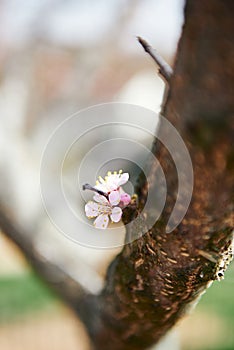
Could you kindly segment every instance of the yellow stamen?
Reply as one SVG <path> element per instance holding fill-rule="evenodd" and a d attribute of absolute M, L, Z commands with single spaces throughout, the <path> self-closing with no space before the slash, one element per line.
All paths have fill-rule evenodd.
<path fill-rule="evenodd" d="M 105 184 L 105 180 L 100 176 L 99 177 L 99 181 L 103 184 Z"/>

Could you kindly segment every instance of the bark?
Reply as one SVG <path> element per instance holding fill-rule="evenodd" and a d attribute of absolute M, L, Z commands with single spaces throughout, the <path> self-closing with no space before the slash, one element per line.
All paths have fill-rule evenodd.
<path fill-rule="evenodd" d="M 135 220 L 127 233 L 138 237 L 144 230 L 148 231 L 141 238 L 126 246 L 109 267 L 105 288 L 99 296 L 86 294 L 74 285 L 77 295 L 77 299 L 66 285 L 66 276 L 60 277 L 65 281 L 60 286 L 62 292 L 57 289 L 76 311 L 85 324 L 96 349 L 129 350 L 145 349 L 159 340 L 184 314 L 213 280 L 219 278 L 219 269 L 231 259 L 230 245 L 232 240 L 233 220 L 233 176 L 234 154 L 231 146 L 234 134 L 233 116 L 234 112 L 232 95 L 234 82 L 234 43 L 233 39 L 234 25 L 233 19 L 234 11 L 234 2 L 230 0 L 216 1 L 188 0 L 185 9 L 185 23 L 178 49 L 174 72 L 169 82 L 168 91 L 163 108 L 163 114 L 176 127 L 189 149 L 194 169 L 194 188 L 192 200 L 188 212 L 179 226 L 171 233 L 166 233 L 165 228 L 176 199 L 178 184 L 175 165 L 167 149 L 156 139 L 152 150 L 166 174 L 168 191 L 166 205 L 160 218 L 149 231 L 144 217 L 136 226 Z M 156 163 L 149 163 L 150 176 L 147 183 L 144 176 L 140 177 L 136 190 L 139 200 L 139 209 L 125 212 L 125 222 L 138 215 L 144 205 L 148 192 L 160 187 L 157 178 L 158 169 Z M 13 234 L 7 229 L 9 225 L 6 216 L 2 215 L 2 229 L 17 243 L 38 269 L 45 280 L 52 284 L 46 273 L 46 265 L 41 269 L 37 254 L 30 255 L 30 248 L 22 242 L 23 238 L 16 229 Z M 184 190 L 187 185 L 185 177 Z"/>

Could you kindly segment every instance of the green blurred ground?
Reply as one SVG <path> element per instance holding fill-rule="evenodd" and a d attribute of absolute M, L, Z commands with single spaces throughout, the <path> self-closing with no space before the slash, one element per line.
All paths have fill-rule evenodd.
<path fill-rule="evenodd" d="M 23 275 L 9 276 L 0 276 L 0 323 L 10 322 L 20 318 L 28 314 L 51 307 L 54 303 L 55 297 L 51 291 L 41 282 L 35 274 L 29 273 Z"/>
<path fill-rule="evenodd" d="M 220 329 L 220 340 L 215 346 L 213 343 L 211 347 L 204 348 L 201 350 L 234 350 L 234 285 L 234 264 L 232 264 L 228 270 L 225 275 L 225 280 L 218 282 L 219 281 L 214 282 L 212 286 L 208 289 L 206 293 L 202 298 L 195 311 L 196 312 L 204 312 L 208 314 L 214 315 L 215 314 L 223 325 L 222 329 Z M 207 324 L 203 326 L 209 328 L 210 324 Z M 185 350 L 192 349 L 190 348 Z M 212 323 L 212 316 L 211 321 Z"/>

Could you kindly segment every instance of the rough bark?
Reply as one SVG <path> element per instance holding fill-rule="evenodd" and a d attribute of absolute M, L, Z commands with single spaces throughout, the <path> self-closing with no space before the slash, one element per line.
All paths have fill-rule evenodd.
<path fill-rule="evenodd" d="M 168 192 L 166 204 L 160 219 L 147 233 L 133 243 L 126 245 L 110 266 L 107 273 L 106 287 L 98 297 L 78 292 L 77 300 L 72 292 L 70 303 L 84 322 L 96 349 L 129 350 L 145 349 L 160 339 L 182 316 L 206 288 L 209 282 L 218 278 L 218 270 L 229 253 L 228 250 L 232 239 L 233 221 L 233 175 L 234 155 L 231 146 L 234 134 L 233 127 L 234 102 L 232 98 L 234 79 L 234 43 L 233 39 L 234 25 L 234 2 L 230 0 L 216 1 L 188 0 L 185 9 L 185 23 L 177 54 L 173 75 L 170 79 L 168 92 L 163 109 L 163 115 L 172 122 L 183 138 L 190 152 L 194 170 L 194 189 L 191 204 L 185 217 L 179 226 L 170 234 L 165 233 L 165 226 L 176 199 L 178 183 L 175 166 L 171 157 L 166 148 L 159 142 L 155 142 L 152 151 L 160 162 L 166 176 Z M 160 186 L 157 182 L 157 165 L 149 163 L 150 175 L 147 184 L 144 176 L 140 177 L 136 190 L 139 200 L 139 211 L 144 205 L 148 192 Z M 3 215 L 3 230 L 12 237 L 40 271 L 37 254 L 30 255 L 30 247 L 21 242 L 22 237 L 10 234 Z M 127 234 L 136 236 L 145 230 L 146 223 L 143 219 L 138 225 L 133 224 Z M 69 300 L 69 289 L 64 282 L 61 286 L 65 299 Z M 44 265 L 41 273 L 44 279 L 50 282 Z M 124 219 L 128 221 L 130 215 L 128 211 Z"/>

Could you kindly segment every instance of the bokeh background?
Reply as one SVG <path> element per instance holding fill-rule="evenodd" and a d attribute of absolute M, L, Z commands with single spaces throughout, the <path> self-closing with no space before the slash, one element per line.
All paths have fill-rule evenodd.
<path fill-rule="evenodd" d="M 32 234 L 41 252 L 75 276 L 79 282 L 94 292 L 98 292 L 102 285 L 107 265 L 118 251 L 117 249 L 103 251 L 82 247 L 64 237 L 52 224 L 46 214 L 41 201 L 39 181 L 40 161 L 47 140 L 53 130 L 65 119 L 83 108 L 99 103 L 115 101 L 131 103 L 159 111 L 163 95 L 164 84 L 157 75 L 157 69 L 152 61 L 146 56 L 136 40 L 137 34 L 147 39 L 169 63 L 173 64 L 174 57 L 183 22 L 183 0 L 112 0 L 108 1 L 82 0 L 0 0 L 0 193 L 14 214 L 16 220 Z M 0 232 L 0 350 L 17 350 L 78 349 L 85 350 L 89 348 L 88 339 L 82 325 L 76 318 L 37 277 L 13 243 Z M 194 312 L 177 326 L 171 337 L 173 349 L 234 350 L 234 268 L 232 264 L 223 281 L 214 283 L 204 296 Z"/>

